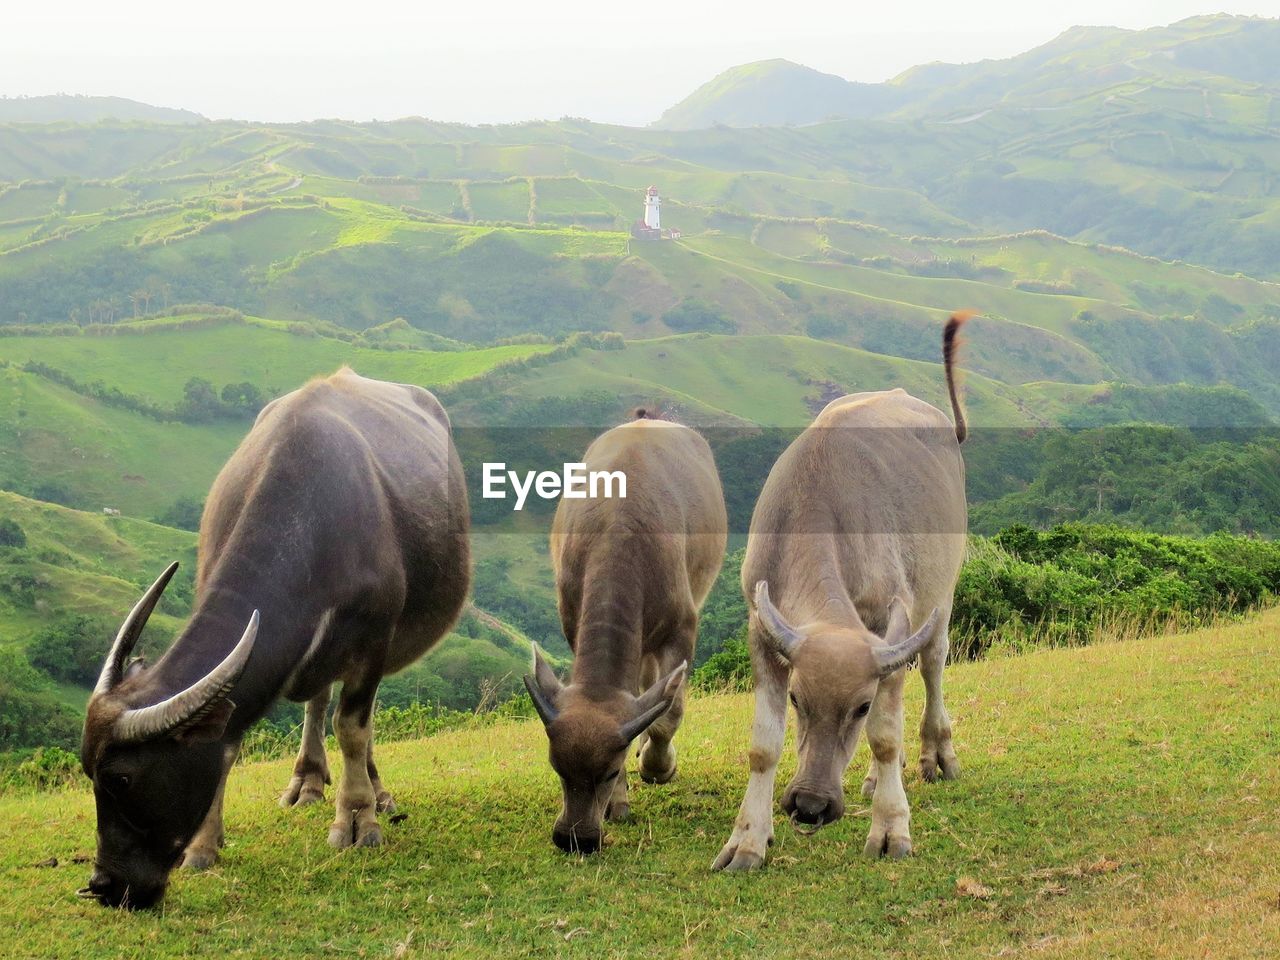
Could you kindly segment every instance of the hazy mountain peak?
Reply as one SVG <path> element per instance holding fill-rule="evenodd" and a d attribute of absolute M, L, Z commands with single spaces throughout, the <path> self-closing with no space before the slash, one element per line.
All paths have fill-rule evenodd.
<path fill-rule="evenodd" d="M 44 123 L 62 122 L 91 123 L 104 120 L 141 121 L 169 124 L 194 124 L 206 122 L 206 117 L 188 110 L 155 106 L 121 97 L 56 94 L 52 95 L 12 98 L 0 97 L 0 122 L 21 122 Z"/>
<path fill-rule="evenodd" d="M 784 59 L 770 59 L 735 66 L 721 73 L 665 112 L 655 126 L 674 129 L 688 129 L 719 124 L 731 126 L 772 126 L 805 124 L 835 117 L 871 116 L 891 107 L 898 98 L 897 92 L 887 85 L 855 83 Z"/>
<path fill-rule="evenodd" d="M 783 59 L 767 60 L 729 68 L 666 111 L 655 126 L 679 129 L 703 128 L 719 124 L 737 127 L 799 125 L 835 118 L 895 117 L 899 119 L 953 117 L 959 113 L 971 115 L 1000 104 L 1053 105 L 1098 94 L 1119 81 L 1138 78 L 1193 86 L 1207 74 L 1247 84 L 1280 85 L 1280 59 L 1273 55 L 1280 41 L 1280 20 L 1226 15 L 1192 17 L 1167 26 L 1136 30 L 1105 26 L 1074 25 L 1047 42 L 1014 57 L 970 63 L 935 62 L 912 67 L 884 84 L 855 83 Z M 1152 64 L 1171 61 L 1186 74 L 1182 77 Z"/>

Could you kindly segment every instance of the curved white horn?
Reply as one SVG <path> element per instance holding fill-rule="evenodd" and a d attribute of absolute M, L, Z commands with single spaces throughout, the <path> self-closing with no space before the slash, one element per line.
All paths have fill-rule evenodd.
<path fill-rule="evenodd" d="M 920 629 L 913 634 L 896 643 L 875 646 L 874 651 L 876 663 L 881 677 L 886 677 L 910 661 L 933 637 L 939 617 L 939 610 L 935 607 L 929 617 Z"/>
<path fill-rule="evenodd" d="M 764 630 L 765 637 L 776 654 L 789 663 L 792 658 L 796 648 L 803 638 L 802 634 L 786 621 L 770 600 L 768 582 L 763 579 L 756 584 L 755 601 L 756 611 Z"/>
<path fill-rule="evenodd" d="M 166 735 L 200 716 L 228 692 L 238 679 L 252 651 L 259 625 L 259 613 L 255 610 L 243 635 L 233 650 L 211 672 L 188 688 L 154 705 L 127 710 L 117 719 L 114 730 L 117 741 L 123 743 L 136 743 L 156 739 Z"/>
<path fill-rule="evenodd" d="M 145 593 L 127 616 L 114 641 L 94 690 L 94 695 L 105 694 L 118 683 L 123 675 L 125 661 L 132 651 L 158 601 L 179 566 L 178 562 L 173 562 L 168 567 Z"/>

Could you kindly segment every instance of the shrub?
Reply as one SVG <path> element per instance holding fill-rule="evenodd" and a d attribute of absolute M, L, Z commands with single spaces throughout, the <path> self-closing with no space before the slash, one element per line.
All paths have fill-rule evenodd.
<path fill-rule="evenodd" d="M 199 530 L 204 505 L 203 502 L 192 497 L 181 497 L 156 518 L 157 523 L 164 525 L 194 532 Z"/>
<path fill-rule="evenodd" d="M 74 615 L 59 622 L 41 634 L 31 643 L 28 653 L 32 665 L 57 681 L 88 687 L 95 682 L 114 633 L 113 626 L 107 622 L 83 615 Z"/>
<path fill-rule="evenodd" d="M 736 329 L 719 306 L 696 298 L 686 298 L 663 315 L 663 320 L 670 329 L 679 332 L 691 332 L 696 331 L 718 333 L 732 333 Z"/>
<path fill-rule="evenodd" d="M 13 518 L 0 518 L 0 547 L 24 548 L 27 544 L 27 540 L 24 530 Z"/>
<path fill-rule="evenodd" d="M 1280 594 L 1280 543 L 1223 534 L 1197 539 L 1137 532 L 1104 525 L 1064 524 L 1043 532 L 1021 525 L 1008 528 L 992 538 L 973 537 L 956 589 L 951 622 L 952 658 L 978 659 L 994 646 L 1014 647 L 1081 645 L 1103 632 L 1120 629 L 1129 634 L 1153 633 L 1171 624 L 1194 627 L 1224 614 L 1240 614 Z M 748 610 L 737 583 L 744 552 L 730 554 L 703 611 L 698 650 L 713 653 L 693 674 L 696 685 L 715 688 L 739 683 L 752 675 L 745 631 Z"/>

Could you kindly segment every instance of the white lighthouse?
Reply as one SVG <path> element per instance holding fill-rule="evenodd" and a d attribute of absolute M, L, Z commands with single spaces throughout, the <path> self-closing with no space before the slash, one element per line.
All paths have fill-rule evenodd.
<path fill-rule="evenodd" d="M 660 198 L 656 185 L 650 185 L 647 190 L 645 199 L 644 226 L 649 229 L 660 232 Z"/>

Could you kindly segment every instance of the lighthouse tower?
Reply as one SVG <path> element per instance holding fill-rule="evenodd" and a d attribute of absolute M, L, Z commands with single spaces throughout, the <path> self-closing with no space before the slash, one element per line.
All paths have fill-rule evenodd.
<path fill-rule="evenodd" d="M 656 231 L 660 230 L 660 199 L 657 187 L 652 185 L 647 188 L 645 200 L 644 225 L 648 228 Z"/>

